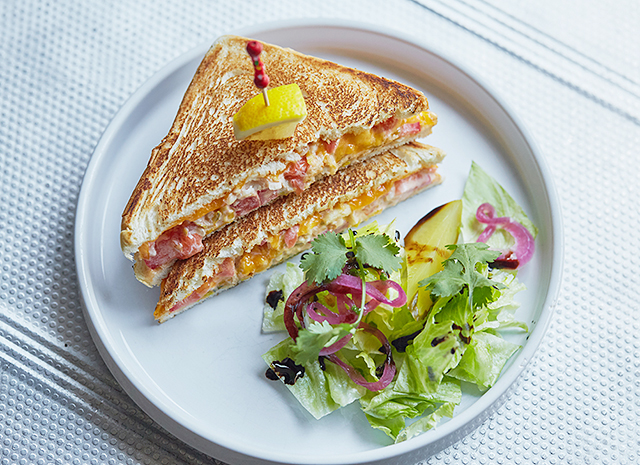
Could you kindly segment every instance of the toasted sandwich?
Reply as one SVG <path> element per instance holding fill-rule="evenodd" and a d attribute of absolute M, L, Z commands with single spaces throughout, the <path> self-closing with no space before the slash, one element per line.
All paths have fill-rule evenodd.
<path fill-rule="evenodd" d="M 292 138 L 277 140 L 235 140 L 232 117 L 257 91 L 253 83 L 254 69 L 245 49 L 248 39 L 235 36 L 223 36 L 215 42 L 206 54 L 186 92 L 169 133 L 153 151 L 147 166 L 124 209 L 121 226 L 121 246 L 124 254 L 135 262 L 134 268 L 137 279 L 150 286 L 157 285 L 177 259 L 185 259 L 201 250 L 203 238 L 263 205 L 292 192 L 300 193 L 317 181 L 351 164 L 428 135 L 438 119 L 429 109 L 427 98 L 420 92 L 397 82 L 273 45 L 265 44 L 262 56 L 273 87 L 297 82 L 305 98 L 308 115 L 297 127 Z"/>
<path fill-rule="evenodd" d="M 441 150 L 416 142 L 412 142 L 350 166 L 316 183 L 300 194 L 292 193 L 249 213 L 206 238 L 201 252 L 187 259 L 176 261 L 161 285 L 161 295 L 154 314 L 156 320 L 162 323 L 206 298 L 232 287 L 310 247 L 312 240 L 319 235 L 328 231 L 340 231 L 356 225 L 391 206 L 441 182 L 436 165 L 445 156 Z"/>

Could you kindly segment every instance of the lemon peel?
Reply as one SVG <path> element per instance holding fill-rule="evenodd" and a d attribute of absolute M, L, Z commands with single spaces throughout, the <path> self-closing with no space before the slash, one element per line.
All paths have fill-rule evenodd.
<path fill-rule="evenodd" d="M 234 134 L 237 140 L 260 140 L 281 139 L 292 137 L 298 124 L 305 119 L 307 113 L 305 101 L 299 86 L 293 83 L 268 90 L 269 107 L 265 105 L 262 94 L 258 94 L 245 103 L 233 117 Z"/>

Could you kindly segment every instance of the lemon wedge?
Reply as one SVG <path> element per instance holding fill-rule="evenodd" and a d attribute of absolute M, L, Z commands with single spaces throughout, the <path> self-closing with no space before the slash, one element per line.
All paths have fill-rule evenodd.
<path fill-rule="evenodd" d="M 304 120 L 307 114 L 304 98 L 298 85 L 294 83 L 267 90 L 269 106 L 265 105 L 263 95 L 259 94 L 250 99 L 233 117 L 234 134 L 237 140 L 259 140 L 284 139 L 293 136 L 297 124 Z"/>

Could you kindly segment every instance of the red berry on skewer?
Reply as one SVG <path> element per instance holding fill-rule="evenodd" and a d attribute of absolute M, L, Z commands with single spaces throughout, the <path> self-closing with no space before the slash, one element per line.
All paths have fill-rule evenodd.
<path fill-rule="evenodd" d="M 254 60 L 258 58 L 263 49 L 263 47 L 262 43 L 254 40 L 255 41 L 252 41 L 248 42 L 246 49 L 249 54 Z"/>
<path fill-rule="evenodd" d="M 254 80 L 255 85 L 259 88 L 263 89 L 267 87 L 268 87 L 269 83 L 270 83 L 270 79 L 266 74 L 260 73 L 256 73 Z"/>
<path fill-rule="evenodd" d="M 254 82 L 256 86 L 262 90 L 263 96 L 265 101 L 265 105 L 269 107 L 269 103 L 266 89 L 270 82 L 270 80 L 266 73 L 265 67 L 260 55 L 264 49 L 262 43 L 254 40 L 247 43 L 246 49 L 252 60 L 255 69 Z"/>

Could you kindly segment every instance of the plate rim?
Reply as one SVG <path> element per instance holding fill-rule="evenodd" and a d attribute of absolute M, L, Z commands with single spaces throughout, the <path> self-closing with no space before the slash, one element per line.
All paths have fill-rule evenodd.
<path fill-rule="evenodd" d="M 564 246 L 561 211 L 555 184 L 543 155 L 525 126 L 494 89 L 480 78 L 468 70 L 455 59 L 437 48 L 403 32 L 370 23 L 323 18 L 319 19 L 296 19 L 268 22 L 236 29 L 225 33 L 249 37 L 278 30 L 305 27 L 344 29 L 378 35 L 410 44 L 438 57 L 471 80 L 491 98 L 511 121 L 525 143 L 529 146 L 545 187 L 552 221 L 552 229 L 549 233 L 553 259 L 547 292 L 540 313 L 544 320 L 538 320 L 535 327 L 529 334 L 526 344 L 516 357 L 524 359 L 522 363 L 510 367 L 482 397 L 485 407 L 474 413 L 472 406 L 459 415 L 472 416 L 467 423 L 457 426 L 451 421 L 429 432 L 429 441 L 420 441 L 418 437 L 406 442 L 341 456 L 329 457 L 320 463 L 362 463 L 383 460 L 426 449 L 431 446 L 433 453 L 460 438 L 465 425 L 472 424 L 474 429 L 494 410 L 490 408 L 509 394 L 537 351 L 551 321 L 561 285 L 564 254 Z M 89 331 L 98 351 L 111 373 L 135 403 L 156 422 L 183 441 L 204 453 L 226 461 L 240 461 L 255 459 L 291 463 L 281 456 L 255 456 L 210 440 L 193 430 L 186 418 L 181 422 L 163 410 L 163 401 L 134 382 L 136 378 L 126 367 L 114 347 L 114 339 L 107 329 L 100 312 L 93 312 L 97 305 L 88 282 L 88 271 L 83 260 L 84 212 L 89 206 L 87 202 L 93 181 L 99 173 L 97 168 L 126 118 L 156 86 L 182 66 L 203 55 L 213 42 L 213 39 L 198 45 L 168 62 L 143 83 L 123 104 L 108 124 L 95 148 L 85 171 L 76 208 L 74 247 L 80 302 Z"/>

